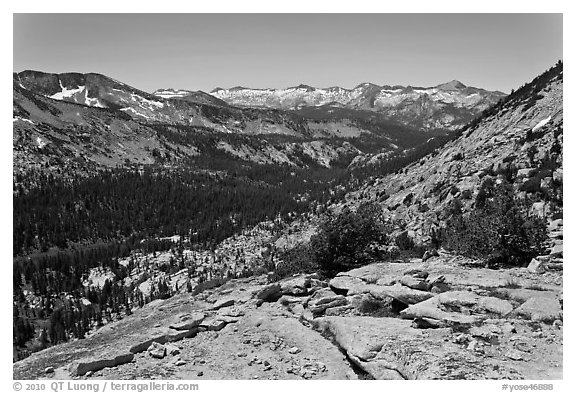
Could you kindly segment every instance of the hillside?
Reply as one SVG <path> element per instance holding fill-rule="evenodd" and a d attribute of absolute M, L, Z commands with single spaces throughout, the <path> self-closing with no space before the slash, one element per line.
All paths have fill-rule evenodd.
<path fill-rule="evenodd" d="M 419 131 L 388 121 L 367 121 L 349 116 L 345 117 L 308 119 L 296 114 L 277 110 L 241 108 L 233 107 L 205 93 L 196 92 L 173 98 L 161 98 L 144 92 L 100 74 L 49 74 L 33 71 L 25 71 L 13 75 L 13 127 L 15 172 L 54 167 L 56 173 L 63 165 L 80 172 L 122 166 L 135 167 L 169 162 L 180 167 L 191 158 L 210 155 L 217 150 L 236 160 L 258 163 L 306 167 L 311 164 L 330 168 L 332 161 L 350 160 L 357 154 L 379 152 L 399 152 L 423 142 L 425 138 Z"/>
<path fill-rule="evenodd" d="M 397 225 L 404 225 L 418 241 L 429 242 L 431 232 L 442 227 L 449 206 L 455 199 L 460 202 L 464 211 L 471 211 L 483 183 L 491 178 L 500 183 L 504 177 L 513 184 L 516 197 L 529 204 L 533 213 L 549 220 L 562 217 L 563 141 L 563 75 L 562 62 L 524 86 L 460 131 L 461 136 L 439 148 L 419 161 L 411 164 L 394 174 L 375 179 L 370 184 L 346 196 L 349 203 L 354 205 L 364 201 L 377 201 Z"/>

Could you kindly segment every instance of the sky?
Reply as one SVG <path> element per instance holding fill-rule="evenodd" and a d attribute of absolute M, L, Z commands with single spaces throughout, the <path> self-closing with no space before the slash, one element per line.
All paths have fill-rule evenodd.
<path fill-rule="evenodd" d="M 173 88 L 210 91 L 216 87 L 284 88 L 302 83 L 317 87 L 339 86 L 350 88 L 364 82 L 395 85 L 432 86 L 455 79 L 467 85 L 508 93 L 536 76 L 563 58 L 563 14 L 371 14 L 13 14 L 13 72 L 30 69 L 48 72 L 94 72 L 101 73 L 148 92 L 161 88 Z"/>

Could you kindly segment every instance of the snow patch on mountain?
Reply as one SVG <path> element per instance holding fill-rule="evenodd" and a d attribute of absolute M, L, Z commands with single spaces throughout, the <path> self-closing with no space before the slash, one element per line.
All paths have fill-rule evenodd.
<path fill-rule="evenodd" d="M 160 90 L 156 90 L 153 94 L 159 97 L 167 99 L 170 98 L 180 98 L 194 93 L 192 91 L 186 90 L 180 89 L 182 90 L 168 89 L 158 89 Z"/>
<path fill-rule="evenodd" d="M 36 139 L 37 145 L 38 143 L 38 148 L 42 149 L 43 147 L 47 145 L 47 143 L 43 141 L 41 137 L 37 137 Z"/>
<path fill-rule="evenodd" d="M 77 94 L 77 93 L 81 93 L 85 88 L 85 86 L 79 86 L 75 89 L 69 89 L 64 86 L 63 86 L 61 81 L 59 81 L 60 86 L 62 90 L 49 97 L 50 98 L 59 100 L 63 100 L 66 98 L 70 98 Z"/>
<path fill-rule="evenodd" d="M 84 100 L 86 105 L 100 108 L 104 108 L 106 107 L 102 105 L 97 98 L 92 98 L 88 97 L 88 92 L 85 88 L 84 93 L 85 93 Z"/>
<path fill-rule="evenodd" d="M 131 94 L 131 96 L 132 100 L 138 102 L 138 106 L 145 107 L 144 104 L 147 104 L 148 107 L 153 106 L 154 106 L 158 108 L 162 108 L 164 107 L 164 103 L 156 101 L 149 100 L 141 96 L 135 94 Z"/>
<path fill-rule="evenodd" d="M 536 126 L 533 127 L 532 131 L 535 131 L 541 128 L 547 124 L 551 119 L 553 117 L 549 116 L 548 117 L 539 122 Z"/>
<path fill-rule="evenodd" d="M 22 118 L 23 117 L 15 116 L 17 117 L 13 117 L 13 122 L 20 121 L 26 122 L 34 125 L 35 123 L 32 121 L 31 120 Z"/>
<path fill-rule="evenodd" d="M 120 109 L 121 111 L 130 112 L 136 115 L 143 117 L 147 119 L 151 119 L 150 117 L 138 112 L 134 109 L 130 107 L 126 107 L 128 108 L 122 108 Z"/>

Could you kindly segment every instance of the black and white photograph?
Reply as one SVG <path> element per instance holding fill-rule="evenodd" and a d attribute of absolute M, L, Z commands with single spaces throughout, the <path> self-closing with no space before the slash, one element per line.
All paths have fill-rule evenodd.
<path fill-rule="evenodd" d="M 181 381 L 195 391 L 204 381 L 241 380 L 256 384 L 272 380 L 310 381 L 315 380 L 511 380 L 494 391 L 525 390 L 520 380 L 540 381 L 535 390 L 553 390 L 569 372 L 564 369 L 563 138 L 563 13 L 363 13 L 282 13 L 139 13 L 136 6 L 131 13 L 12 13 L 13 45 L 12 195 L 12 226 L 5 236 L 12 239 L 12 380 L 26 391 L 30 380 L 59 381 L 92 391 L 105 381 Z"/>

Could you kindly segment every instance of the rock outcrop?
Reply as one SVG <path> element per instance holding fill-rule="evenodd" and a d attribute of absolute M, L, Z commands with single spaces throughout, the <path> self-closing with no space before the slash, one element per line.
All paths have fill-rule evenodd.
<path fill-rule="evenodd" d="M 183 294 L 150 303 L 121 320 L 107 325 L 85 339 L 49 348 L 14 364 L 14 379 L 42 378 L 52 374 L 62 379 L 77 377 L 88 378 L 126 379 L 153 376 L 174 379 L 222 378 L 253 379 L 469 379 L 510 378 L 553 379 L 562 377 L 562 271 L 548 271 L 536 275 L 523 268 L 496 270 L 470 267 L 469 260 L 443 253 L 424 262 L 372 264 L 340 274 L 328 282 L 304 274 L 271 284 L 265 276 L 230 281 L 223 286 L 195 295 Z M 405 276 L 435 283 L 440 276 L 450 289 L 441 293 L 410 288 L 411 282 Z M 406 293 L 427 294 L 422 297 L 406 297 Z M 46 374 L 46 367 L 52 367 L 56 373 Z"/>

